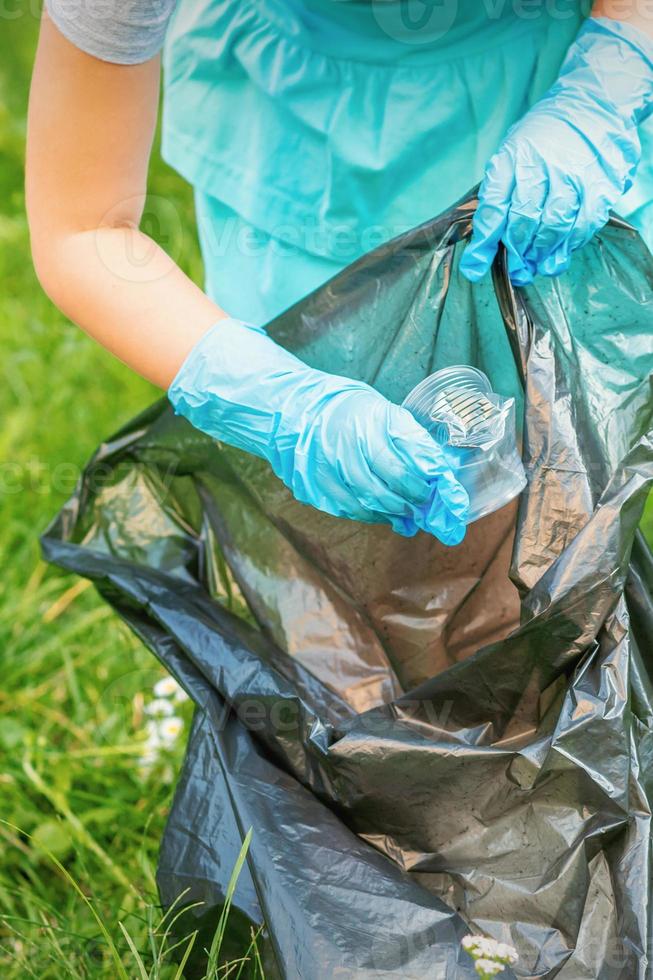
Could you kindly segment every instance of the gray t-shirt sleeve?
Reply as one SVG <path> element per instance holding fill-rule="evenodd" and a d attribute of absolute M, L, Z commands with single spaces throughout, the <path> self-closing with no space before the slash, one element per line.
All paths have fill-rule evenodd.
<path fill-rule="evenodd" d="M 168 22 L 175 8 L 176 0 L 45 0 L 45 6 L 51 19 L 64 36 L 80 49 L 100 59 L 120 64 L 134 64 L 143 62 L 156 55 L 162 47 Z"/>

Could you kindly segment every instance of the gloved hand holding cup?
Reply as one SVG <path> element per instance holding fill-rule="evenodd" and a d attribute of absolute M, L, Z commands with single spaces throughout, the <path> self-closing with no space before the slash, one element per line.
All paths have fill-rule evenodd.
<path fill-rule="evenodd" d="M 458 479 L 468 492 L 470 504 L 466 515 L 469 524 L 503 507 L 521 493 L 527 482 L 525 471 L 517 448 L 514 398 L 502 397 L 493 391 L 488 377 L 481 371 L 469 365 L 454 365 L 440 369 L 423 380 L 405 398 L 403 405 L 430 434 L 444 453 Z"/>
<path fill-rule="evenodd" d="M 193 348 L 170 387 L 169 397 L 174 409 L 197 428 L 222 441 L 264 458 L 298 500 L 333 515 L 370 523 L 385 523 L 404 536 L 411 536 L 421 529 L 452 546 L 464 538 L 469 503 L 467 493 L 454 475 L 441 448 L 407 410 L 390 402 L 367 384 L 313 369 L 274 342 L 263 330 L 226 317 L 209 330 Z"/>

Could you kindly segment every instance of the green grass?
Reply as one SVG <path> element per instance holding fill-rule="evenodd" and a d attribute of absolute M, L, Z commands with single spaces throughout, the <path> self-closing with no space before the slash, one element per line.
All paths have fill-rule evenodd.
<path fill-rule="evenodd" d="M 158 847 L 183 747 L 183 737 L 147 772 L 138 767 L 144 721 L 143 706 L 163 670 L 85 583 L 46 567 L 39 558 L 38 535 L 69 494 L 80 469 L 100 440 L 153 400 L 155 392 L 67 322 L 42 294 L 31 270 L 22 186 L 23 147 L 27 88 L 37 29 L 35 16 L 12 6 L 19 16 L 3 20 L 0 32 L 0 299 L 0 557 L 0 649 L 3 663 L 0 696 L 0 851 L 0 975 L 6 980 L 118 977 L 175 978 L 166 943 L 153 877 Z M 150 206 L 150 229 L 159 227 L 160 237 L 197 281 L 202 279 L 189 189 L 154 154 L 151 179 L 153 199 L 172 203 L 184 229 L 183 239 L 166 242 L 166 218 Z M 653 532 L 653 512 L 648 512 L 648 529 Z M 25 0 L 24 11 L 35 9 Z"/>
<path fill-rule="evenodd" d="M 31 269 L 23 192 L 24 128 L 29 77 L 38 27 L 33 4 L 27 1 L 14 19 L 3 19 L 0 34 L 0 337 L 0 552 L 0 651 L 3 672 L 0 687 L 0 942 L 0 974 L 4 980 L 118 977 L 117 958 L 128 977 L 175 978 L 177 968 L 170 965 L 154 880 L 157 852 L 183 750 L 184 735 L 146 772 L 139 767 L 145 717 L 143 708 L 163 670 L 86 583 L 47 567 L 39 558 L 38 535 L 68 496 L 81 469 L 99 441 L 152 401 L 157 393 L 68 323 L 42 294 Z M 202 281 L 190 190 L 154 154 L 151 181 L 153 200 L 172 202 L 184 229 L 183 240 L 169 242 L 163 216 L 150 204 L 148 230 L 159 227 L 161 238 L 195 280 Z M 185 704 L 181 710 L 187 725 L 191 707 Z"/>

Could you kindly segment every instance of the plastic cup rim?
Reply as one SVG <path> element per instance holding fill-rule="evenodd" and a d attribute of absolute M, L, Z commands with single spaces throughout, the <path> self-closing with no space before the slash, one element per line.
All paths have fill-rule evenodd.
<path fill-rule="evenodd" d="M 457 387 L 465 387 L 469 389 L 481 391 L 485 394 L 493 393 L 491 384 L 487 375 L 479 369 L 469 365 L 452 365 L 433 373 L 425 378 L 413 388 L 402 402 L 402 406 L 417 416 L 422 415 L 430 418 L 428 409 L 433 403 L 438 392 L 446 388 Z"/>

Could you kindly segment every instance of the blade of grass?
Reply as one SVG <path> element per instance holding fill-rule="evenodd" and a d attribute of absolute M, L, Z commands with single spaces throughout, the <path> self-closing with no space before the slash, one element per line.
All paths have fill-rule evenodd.
<path fill-rule="evenodd" d="M 251 954 L 254 950 L 258 960 L 257 940 L 263 928 L 262 924 L 255 933 L 253 929 L 251 931 L 251 940 L 240 967 L 239 971 L 234 980 L 240 980 L 241 975 L 245 965 L 249 960 Z"/>
<path fill-rule="evenodd" d="M 265 973 L 261 959 L 257 941 L 260 934 L 264 926 L 261 926 L 256 934 L 254 938 L 254 953 L 256 962 L 257 970 L 260 975 L 261 980 L 265 980 Z"/>
<path fill-rule="evenodd" d="M 174 977 L 173 980 L 183 980 L 183 972 L 192 950 L 198 934 L 197 930 L 190 935 L 188 944 Z"/>
<path fill-rule="evenodd" d="M 42 923 L 42 927 L 45 933 L 49 938 L 50 942 L 54 948 L 61 961 L 65 961 L 65 955 L 60 943 L 59 938 L 56 933 L 56 927 L 53 928 L 42 908 L 40 911 L 40 918 Z"/>
<path fill-rule="evenodd" d="M 70 587 L 56 599 L 54 603 L 43 613 L 42 619 L 43 623 L 48 624 L 54 622 L 69 606 L 77 597 L 89 588 L 92 584 L 91 580 L 87 579 L 80 579 Z"/>
<path fill-rule="evenodd" d="M 119 977 L 123 980 L 130 980 L 125 970 L 118 950 L 102 919 L 91 902 L 73 877 L 59 860 L 46 848 L 37 842 L 35 846 L 46 855 L 76 892 L 88 909 L 98 926 L 107 944 Z M 6 821 L 0 821 L 15 830 L 19 830 Z M 31 835 L 25 835 L 32 841 Z"/>
<path fill-rule="evenodd" d="M 70 809 L 63 794 L 52 787 L 48 786 L 31 764 L 26 755 L 23 760 L 23 770 L 33 784 L 49 801 L 52 805 L 67 821 L 80 842 L 84 844 L 105 866 L 114 879 L 129 891 L 139 895 L 133 884 L 86 829 L 82 823 Z"/>
<path fill-rule="evenodd" d="M 41 980 L 25 961 L 24 957 L 19 957 L 7 947 L 3 945 L 0 945 L 0 950 L 4 952 L 7 956 L 19 964 L 21 970 L 24 970 L 36 980 Z"/>
<path fill-rule="evenodd" d="M 48 931 L 55 931 L 67 937 L 79 939 L 81 941 L 87 941 L 91 938 L 95 938 L 97 942 L 97 937 L 92 937 L 79 933 L 74 932 L 59 926 L 54 926 L 50 923 L 46 923 L 38 919 L 25 916 L 11 915 L 0 913 L 0 922 L 5 922 L 9 924 L 13 921 L 18 921 L 44 929 Z"/>
<path fill-rule="evenodd" d="M 88 742 L 92 739 L 90 733 L 76 725 L 67 718 L 65 714 L 38 701 L 33 699 L 33 691 L 29 694 L 13 691 L 11 695 L 0 692 L 0 703 L 4 702 L 7 707 L 7 711 L 11 713 L 15 711 L 16 707 L 23 707 L 48 719 L 67 731 L 76 738 L 83 742 Z"/>
<path fill-rule="evenodd" d="M 227 980 L 227 978 L 232 977 L 232 975 L 237 968 L 241 969 L 248 961 L 246 957 L 242 957 L 222 966 L 220 969 L 221 973 L 221 980 Z M 235 980 L 235 978 L 231 979 Z"/>
<path fill-rule="evenodd" d="M 252 838 L 252 828 L 250 828 L 245 837 L 240 852 L 233 868 L 226 892 L 224 905 L 214 934 L 209 952 L 207 972 L 204 980 L 215 980 L 218 974 L 218 959 L 224 936 L 227 920 L 240 873 L 245 862 Z"/>
<path fill-rule="evenodd" d="M 168 937 L 178 919 L 187 912 L 194 908 L 202 906 L 205 903 L 198 901 L 179 910 L 172 920 L 168 924 L 161 940 L 161 949 L 165 949 L 165 955 L 168 955 L 180 944 L 178 943 L 172 946 L 168 946 Z M 165 916 L 163 917 L 161 925 L 165 920 Z M 167 911 L 170 912 L 173 906 Z M 187 889 L 182 894 L 189 890 Z"/>
<path fill-rule="evenodd" d="M 141 980 L 150 980 L 149 976 L 142 959 L 136 947 L 130 934 L 124 925 L 122 921 L 118 921 L 118 925 L 124 936 L 140 972 Z"/>

